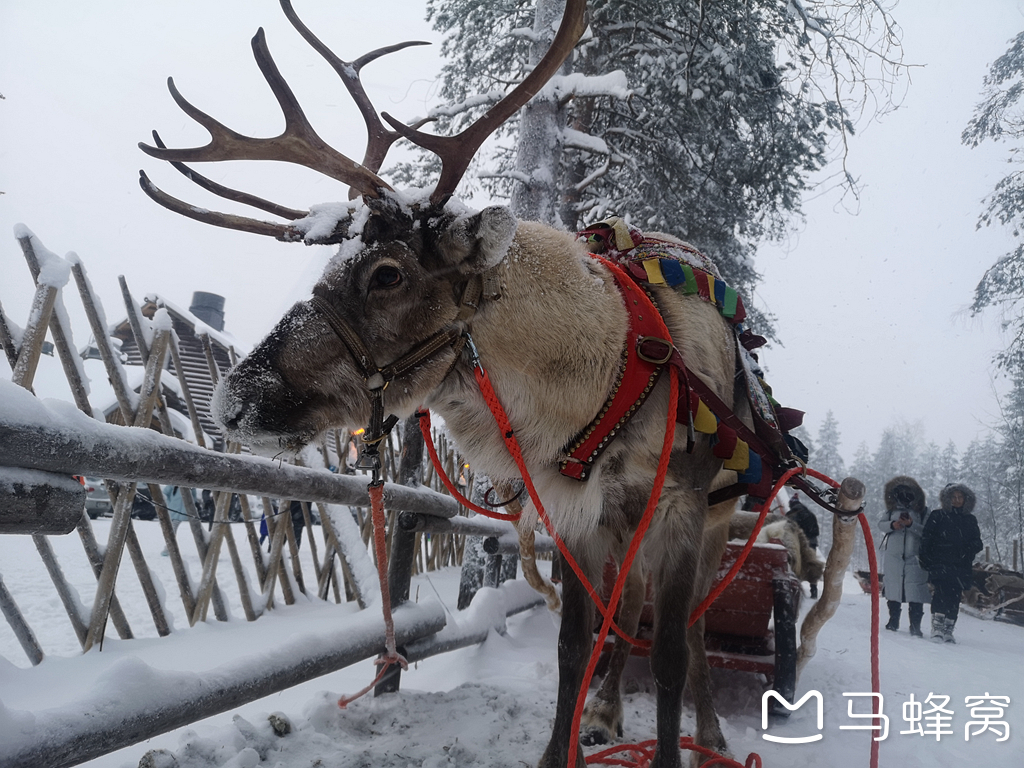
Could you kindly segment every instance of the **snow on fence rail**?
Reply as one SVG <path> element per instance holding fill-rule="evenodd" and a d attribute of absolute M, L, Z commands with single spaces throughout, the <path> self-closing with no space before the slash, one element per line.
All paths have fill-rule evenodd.
<path fill-rule="evenodd" d="M 47 688 L 46 709 L 13 707 L 10 696 L 0 703 L 0 764 L 7 766 L 70 766 L 374 656 L 384 647 L 383 622 L 377 610 L 339 613 L 344 626 L 322 631 L 310 624 L 300 641 L 256 656 L 243 650 L 228 663 L 189 675 L 158 673 L 139 661 L 98 653 L 110 623 L 122 641 L 146 635 L 138 623 L 148 609 L 157 636 L 175 635 L 170 614 L 183 612 L 190 626 L 205 622 L 211 605 L 218 621 L 228 621 L 228 599 L 253 622 L 273 607 L 277 588 L 289 606 L 304 592 L 311 601 L 358 602 L 358 608 L 378 605 L 381 596 L 368 550 L 368 497 L 363 477 L 238 454 L 238 445 L 222 453 L 205 448 L 199 415 L 181 363 L 178 339 L 163 309 L 147 321 L 121 279 L 128 321 L 146 372 L 136 393 L 109 337 L 106 319 L 77 256 L 63 259 L 47 251 L 27 228 L 16 233 L 37 288 L 25 329 L 17 327 L 0 307 L 0 340 L 12 372 L 11 382 L 0 381 L 0 536 L 30 534 L 82 650 L 91 654 L 89 667 L 99 694 L 68 686 L 50 664 L 14 671 Z M 482 641 L 491 629 L 503 629 L 505 617 L 544 601 L 519 580 L 486 591 L 451 624 L 437 602 L 408 603 L 413 568 L 429 566 L 424 553 L 429 546 L 446 564 L 462 558 L 461 539 L 474 535 L 477 560 L 468 577 L 470 595 L 481 585 L 498 586 L 501 557 L 516 534 L 509 523 L 460 516 L 462 509 L 452 497 L 418 484 L 423 464 L 418 425 L 406 423 L 400 463 L 389 439 L 385 474 L 402 482 L 385 484 L 385 501 L 391 515 L 389 581 L 398 637 L 412 660 Z M 82 359 L 74 345 L 61 290 L 73 275 L 124 426 L 110 424 L 94 414 Z M 137 488 L 148 488 L 177 590 L 165 589 L 146 560 L 132 514 Z M 77 530 L 95 580 L 95 598 L 88 604 L 66 576 L 49 537 Z M 47 334 L 58 352 L 75 404 L 37 400 L 31 391 Z M 101 547 L 84 508 L 83 489 L 70 475 L 108 479 L 112 510 L 108 541 Z M 161 485 L 179 486 L 202 575 L 195 584 L 176 537 Z M 0 574 L 0 609 L 33 666 L 41 664 L 45 653 Z M 144 595 L 145 611 L 127 610 L 118 600 L 118 571 L 126 550 Z M 306 588 L 300 563 L 298 533 L 289 510 L 300 505 L 317 588 Z M 318 446 L 324 466 L 346 467 L 349 435 Z M 208 530 L 204 530 L 191 489 L 212 490 L 215 503 Z M 177 376 L 171 387 L 188 410 L 187 418 L 166 406 L 161 377 Z M 226 543 L 236 594 L 219 582 L 217 570 Z M 202 339 L 213 382 L 222 374 L 207 334 Z M 449 474 L 457 476 L 465 469 L 452 450 L 443 450 Z M 267 521 L 270 549 L 267 556 L 257 529 L 261 516 Z M 245 558 L 233 533 L 241 526 L 252 557 Z M 392 675 L 377 690 L 397 690 L 399 675 Z M 285 518 L 278 522 L 272 499 L 278 500 Z M 483 574 L 484 537 L 491 564 Z M 322 534 L 322 559 L 313 533 L 318 527 Z M 319 526 L 313 526 L 310 504 L 319 512 Z M 174 437 L 184 431 L 199 445 Z M 176 590 L 180 608 L 167 602 Z"/>

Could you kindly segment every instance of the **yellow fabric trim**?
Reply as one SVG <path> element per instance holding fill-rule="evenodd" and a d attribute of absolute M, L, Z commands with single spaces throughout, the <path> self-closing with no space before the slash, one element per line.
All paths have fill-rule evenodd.
<path fill-rule="evenodd" d="M 717 431 L 717 420 L 706 404 L 702 400 L 698 400 L 698 405 L 697 412 L 694 416 L 694 429 L 705 434 L 715 434 Z"/>
<path fill-rule="evenodd" d="M 620 217 L 614 216 L 597 223 L 608 226 L 613 229 L 614 237 L 614 246 L 616 250 L 623 251 L 631 250 L 639 244 L 633 241 L 629 228 L 625 222 Z"/>
<path fill-rule="evenodd" d="M 723 468 L 742 472 L 748 469 L 750 464 L 749 451 L 749 445 L 740 439 L 737 439 L 737 444 L 732 457 L 724 462 Z"/>
<path fill-rule="evenodd" d="M 649 282 L 653 284 L 664 285 L 666 281 L 663 275 L 660 265 L 660 260 L 656 258 L 652 258 L 641 262 L 646 271 Z"/>

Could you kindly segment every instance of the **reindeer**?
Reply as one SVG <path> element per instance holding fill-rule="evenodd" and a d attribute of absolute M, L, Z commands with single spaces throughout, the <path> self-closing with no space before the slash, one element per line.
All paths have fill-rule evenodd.
<path fill-rule="evenodd" d="M 186 101 L 168 80 L 173 99 L 212 134 L 208 146 L 168 150 L 154 131 L 155 146 L 139 144 L 150 155 L 167 161 L 209 190 L 287 219 L 279 224 L 195 208 L 160 191 L 140 172 L 142 188 L 160 204 L 199 221 L 290 241 L 341 245 L 308 299 L 293 306 L 267 337 L 223 379 L 215 397 L 215 413 L 231 439 L 273 456 L 299 449 L 330 427 L 385 426 L 423 406 L 440 414 L 465 455 L 500 488 L 521 478 L 474 378 L 474 364 L 481 361 L 509 417 L 530 474 L 553 524 L 588 580 L 594 584 L 609 553 L 621 561 L 640 519 L 658 464 L 669 408 L 669 376 L 651 378 L 647 399 L 594 463 L 585 483 L 559 473 L 568 445 L 590 425 L 616 386 L 629 335 L 628 307 L 608 265 L 591 257 L 575 236 L 536 222 L 517 221 L 506 207 L 495 206 L 473 213 L 452 195 L 482 141 L 529 100 L 560 67 L 586 29 L 584 0 L 570 0 L 551 48 L 526 79 L 457 137 L 432 136 L 383 113 L 386 129 L 359 83 L 362 66 L 411 42 L 375 51 L 351 63 L 340 60 L 297 18 L 289 0 L 281 0 L 283 10 L 299 34 L 334 67 L 362 113 L 370 136 L 363 163 L 356 163 L 325 144 L 310 125 L 270 56 L 262 28 L 252 40 L 255 58 L 283 110 L 287 126 L 280 136 L 267 139 L 238 135 Z M 634 630 L 646 574 L 654 583 L 655 621 L 650 660 L 657 691 L 657 745 L 653 767 L 681 766 L 679 740 L 683 690 L 688 678 L 697 708 L 696 743 L 723 752 L 727 749 L 713 708 L 702 621 L 687 629 L 690 608 L 707 592 L 727 540 L 732 501 L 709 508 L 708 493 L 731 479 L 702 434 L 689 446 L 682 428 L 672 448 L 662 493 L 626 590 L 621 626 Z M 737 340 L 715 307 L 698 298 L 653 285 L 649 291 L 690 374 L 749 424 L 748 401 L 736 393 Z M 335 217 L 291 209 L 215 184 L 182 163 L 241 159 L 278 160 L 302 164 L 350 185 L 352 202 L 334 208 Z M 567 766 L 575 702 L 591 645 L 595 609 L 580 579 L 566 568 L 558 656 L 559 682 L 552 737 L 538 764 L 544 768 Z M 443 163 L 439 182 L 428 194 L 399 194 L 377 174 L 389 145 L 402 136 L 438 155 Z M 587 719 L 611 734 L 622 730 L 618 689 L 598 693 Z"/>

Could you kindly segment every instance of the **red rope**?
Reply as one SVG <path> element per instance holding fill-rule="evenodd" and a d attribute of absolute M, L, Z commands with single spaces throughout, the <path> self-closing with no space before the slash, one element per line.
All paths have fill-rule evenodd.
<path fill-rule="evenodd" d="M 339 699 L 338 704 L 342 709 L 375 687 L 390 667 L 397 664 L 404 670 L 408 670 L 408 662 L 397 650 L 387 574 L 387 565 L 385 519 L 383 497 L 383 481 L 368 484 L 368 492 L 370 497 L 374 537 L 374 543 L 381 594 L 382 610 L 385 627 L 385 653 L 378 657 L 375 663 L 381 668 L 373 682 L 356 694 Z"/>
<path fill-rule="evenodd" d="M 522 514 L 509 515 L 488 510 L 473 504 L 459 492 L 446 473 L 436 452 L 430 432 L 429 412 L 419 411 L 421 431 L 434 467 L 445 486 L 462 505 L 487 517 L 516 521 Z M 534 491 L 531 496 L 538 508 L 541 516 L 560 550 L 578 575 L 602 616 L 607 616 L 608 611 L 592 586 L 575 563 L 561 539 L 557 535 L 547 518 Z M 499 424 L 509 424 L 507 417 L 495 393 L 485 370 L 483 376 L 484 382 L 479 386 L 492 413 Z M 613 631 L 627 642 L 636 647 L 646 649 L 650 647 L 650 641 L 633 638 L 618 626 L 613 619 L 611 626 Z M 524 464 L 518 465 L 524 478 L 529 477 Z M 521 452 L 513 436 L 511 440 L 516 443 L 514 452 L 510 447 L 511 453 Z M 503 435 L 513 432 L 510 427 L 503 431 Z"/>
<path fill-rule="evenodd" d="M 586 760 L 586 764 L 626 766 L 628 768 L 646 768 L 653 758 L 656 740 L 650 740 L 633 745 L 624 745 L 607 749 L 589 756 Z M 691 737 L 681 737 L 680 748 L 696 752 L 712 759 L 702 764 L 702 768 L 719 765 L 729 768 L 761 768 L 762 764 L 760 756 L 756 753 L 750 753 L 744 763 L 718 754 L 708 748 L 694 744 Z M 631 756 L 631 760 L 616 759 L 611 756 L 621 752 L 628 752 Z"/>
<path fill-rule="evenodd" d="M 577 733 L 591 679 L 608 633 L 614 625 L 613 615 L 633 561 L 659 501 L 674 440 L 675 421 L 678 396 L 678 370 L 670 368 L 670 405 L 662 454 L 651 497 L 621 567 L 609 603 L 605 606 L 554 528 L 539 499 L 509 420 L 482 365 L 478 363 L 474 371 L 480 390 L 500 429 L 507 448 L 516 464 L 539 515 L 563 556 L 594 602 L 603 617 L 602 627 L 587 667 L 574 712 L 571 734 Z M 728 585 L 742 566 L 764 521 L 772 500 L 791 477 L 802 472 L 838 488 L 839 483 L 823 474 L 807 468 L 794 468 L 786 472 L 776 483 L 763 505 L 754 531 L 728 574 L 691 615 L 691 626 Z M 867 545 L 872 588 L 871 651 L 872 692 L 881 693 L 878 656 L 879 605 L 877 565 L 869 526 L 862 512 L 859 516 Z M 705 766 L 723 765 L 733 768 L 761 768 L 760 756 L 751 752 L 744 765 L 695 744 L 690 739 L 682 738 L 679 747 L 693 750 L 712 758 Z M 621 751 L 630 751 L 637 759 L 632 763 L 616 760 L 605 764 L 647 766 L 654 755 L 650 748 L 656 740 L 638 745 L 626 745 L 591 756 L 586 762 L 596 763 L 605 756 Z M 567 764 L 575 766 L 579 746 L 578 739 L 571 738 Z M 871 740 L 871 768 L 878 768 L 879 742 Z M 616 627 L 618 633 L 635 644 L 640 644 L 626 636 Z M 433 448 L 432 439 L 425 442 Z M 432 460 L 437 453 L 431 450 Z"/>
<path fill-rule="evenodd" d="M 871 586 L 871 675 L 872 692 L 880 694 L 879 645 L 879 614 L 880 604 L 877 562 L 869 523 L 863 513 L 859 515 L 862 530 L 864 534 L 869 563 Z M 872 738 L 870 754 L 870 768 L 877 768 L 878 764 L 880 742 Z"/>
<path fill-rule="evenodd" d="M 667 471 L 675 436 L 676 410 L 678 398 L 678 371 L 673 367 L 670 371 L 670 388 L 668 417 L 659 465 L 651 495 L 622 564 L 611 595 L 609 599 L 608 609 L 588 664 L 577 700 L 570 733 L 574 735 L 578 733 L 587 693 L 593 674 L 599 659 L 612 622 L 612 616 L 619 600 L 631 567 L 644 536 L 649 526 L 660 498 Z M 578 746 L 578 738 L 572 737 L 570 741 L 570 746 L 567 765 L 576 766 Z"/>
<path fill-rule="evenodd" d="M 493 388 L 486 371 L 478 364 L 474 372 L 480 389 L 502 433 L 506 446 L 518 467 L 530 496 L 542 520 L 566 561 L 591 597 L 603 617 L 603 623 L 589 661 L 574 712 L 571 733 L 578 733 L 589 685 L 609 631 L 614 625 L 613 616 L 631 566 L 660 498 L 674 441 L 678 394 L 678 372 L 674 367 L 670 368 L 670 385 L 669 410 L 661 457 L 651 496 L 624 560 L 607 606 L 605 606 L 554 528 L 537 494 L 509 420 Z M 579 747 L 578 739 L 573 737 L 570 741 L 567 765 L 575 765 Z M 636 765 L 647 765 L 654 752 L 642 747 L 632 746 L 631 750 L 645 761 Z M 752 753 L 745 768 L 760 768 L 760 757 Z M 705 753 L 714 758 L 708 765 L 728 760 L 708 749 Z M 688 747 L 700 751 L 706 748 L 693 745 Z M 631 763 L 619 762 L 614 764 L 629 765 Z M 681 746 L 688 741 L 683 738 Z"/>
<path fill-rule="evenodd" d="M 477 513 L 492 519 L 506 520 L 512 522 L 518 521 L 522 513 L 511 514 L 498 512 L 474 504 L 460 493 L 445 471 L 437 454 L 430 429 L 431 425 L 429 411 L 422 409 L 417 413 L 421 432 L 430 457 L 439 477 L 446 488 L 461 505 Z"/>
<path fill-rule="evenodd" d="M 870 658 L 872 691 L 880 695 L 879 638 L 880 622 L 879 617 L 880 607 L 878 567 L 874 544 L 869 522 L 862 511 L 858 516 L 862 531 L 864 535 L 869 565 L 871 588 Z M 872 738 L 870 750 L 870 768 L 878 768 L 880 742 Z M 804 471 L 809 475 L 829 484 L 834 487 L 838 487 L 839 483 L 824 474 L 808 468 Z"/>
<path fill-rule="evenodd" d="M 659 500 L 674 440 L 676 406 L 678 398 L 678 373 L 672 368 L 670 379 L 669 419 L 658 472 L 649 502 L 623 563 L 608 605 L 604 605 L 593 587 L 553 526 L 539 498 L 508 417 L 497 396 L 485 370 L 478 364 L 473 370 L 481 392 L 497 423 L 507 447 L 518 468 L 539 516 L 558 547 L 563 557 L 592 599 L 603 617 L 602 627 L 590 661 L 578 699 L 573 721 L 573 733 L 577 733 L 587 689 L 606 637 L 614 622 L 614 612 L 631 565 Z M 578 739 L 571 739 L 568 765 L 574 765 L 578 748 Z"/>

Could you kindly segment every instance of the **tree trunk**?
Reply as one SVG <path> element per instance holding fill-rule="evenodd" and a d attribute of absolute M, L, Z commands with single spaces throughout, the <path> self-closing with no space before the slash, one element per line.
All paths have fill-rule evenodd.
<path fill-rule="evenodd" d="M 566 111 L 553 96 L 541 92 L 523 108 L 520 123 L 515 165 L 517 181 L 514 185 L 511 200 L 512 213 L 519 218 L 546 223 L 560 229 L 566 228 L 559 215 L 561 194 L 558 188 L 558 169 L 564 142 L 563 131 L 566 121 Z M 531 66 L 535 66 L 549 48 L 564 10 L 564 0 L 538 0 L 533 30 L 536 37 L 531 45 L 529 59 Z M 560 73 L 566 72 L 570 66 L 567 61 Z"/>

